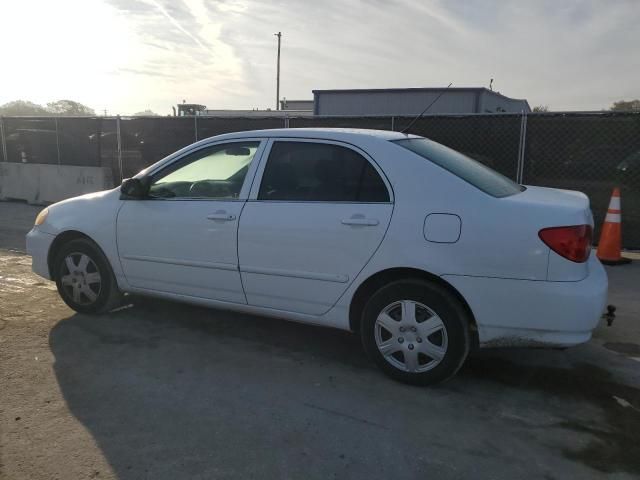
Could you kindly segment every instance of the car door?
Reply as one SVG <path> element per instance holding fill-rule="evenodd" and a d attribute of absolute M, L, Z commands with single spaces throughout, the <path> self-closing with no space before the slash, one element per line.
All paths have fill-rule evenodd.
<path fill-rule="evenodd" d="M 241 276 L 248 304 L 305 314 L 320 315 L 329 310 L 370 259 L 382 241 L 391 217 L 393 208 L 391 189 L 375 163 L 361 151 L 349 145 L 319 140 L 275 139 L 270 141 L 268 158 L 259 168 L 250 198 L 243 211 L 240 222 L 238 243 Z"/>
<path fill-rule="evenodd" d="M 258 140 L 243 140 L 215 144 L 192 151 L 156 172 L 151 173 L 149 193 L 145 199 L 125 201 L 117 217 L 117 244 L 122 267 L 128 282 L 133 288 L 238 303 L 246 303 L 238 270 L 237 237 L 238 222 L 265 142 Z"/>

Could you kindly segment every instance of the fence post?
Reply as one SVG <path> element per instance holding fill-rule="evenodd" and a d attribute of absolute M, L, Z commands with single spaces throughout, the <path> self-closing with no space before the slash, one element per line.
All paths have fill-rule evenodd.
<path fill-rule="evenodd" d="M 518 155 L 517 163 L 516 180 L 517 183 L 523 183 L 523 177 L 524 165 L 526 142 L 527 118 L 527 114 L 523 110 L 521 120 L 520 133 Z"/>
<path fill-rule="evenodd" d="M 391 118 L 391 131 L 395 131 L 395 118 L 393 115 Z"/>
<path fill-rule="evenodd" d="M 4 117 L 0 116 L 0 134 L 2 146 L 3 157 L 5 162 L 9 161 L 7 154 L 6 143 L 4 127 Z"/>
<path fill-rule="evenodd" d="M 55 121 L 56 137 L 57 157 L 59 167 L 61 165 L 60 150 L 59 136 L 58 119 L 56 116 L 54 119 Z"/>
<path fill-rule="evenodd" d="M 120 176 L 120 182 L 122 182 L 123 178 L 122 150 L 121 133 L 121 120 L 120 115 L 117 115 L 116 120 L 117 145 L 118 163 L 119 170 Z"/>
<path fill-rule="evenodd" d="M 198 140 L 198 128 L 197 119 L 197 115 L 194 115 L 194 123 L 195 139 L 196 143 Z"/>

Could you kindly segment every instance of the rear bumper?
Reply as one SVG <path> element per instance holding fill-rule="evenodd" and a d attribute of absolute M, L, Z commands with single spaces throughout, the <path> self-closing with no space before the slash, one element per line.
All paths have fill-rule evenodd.
<path fill-rule="evenodd" d="M 581 281 L 564 282 L 536 281 L 447 275 L 442 277 L 455 287 L 467 301 L 476 319 L 481 347 L 500 346 L 551 346 L 560 347 L 571 346 L 589 341 L 592 333 L 598 324 L 607 302 L 608 279 L 604 268 L 593 254 L 588 262 L 589 275 Z"/>
<path fill-rule="evenodd" d="M 41 231 L 38 227 L 33 227 L 26 237 L 26 242 L 27 252 L 32 258 L 32 270 L 38 275 L 47 279 L 51 279 L 51 278 L 48 266 L 48 255 L 50 247 L 56 236 Z"/>

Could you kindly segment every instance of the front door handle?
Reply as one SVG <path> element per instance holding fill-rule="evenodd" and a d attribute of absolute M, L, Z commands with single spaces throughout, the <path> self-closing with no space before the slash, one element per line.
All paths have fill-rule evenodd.
<path fill-rule="evenodd" d="M 356 214 L 350 218 L 344 219 L 340 222 L 345 225 L 360 226 L 377 226 L 380 222 L 376 219 L 370 218 L 366 218 L 365 216 L 360 214 Z"/>
<path fill-rule="evenodd" d="M 221 221 L 232 221 L 236 219 L 236 216 L 223 211 L 219 211 L 215 213 L 208 215 L 207 218 L 208 220 Z"/>

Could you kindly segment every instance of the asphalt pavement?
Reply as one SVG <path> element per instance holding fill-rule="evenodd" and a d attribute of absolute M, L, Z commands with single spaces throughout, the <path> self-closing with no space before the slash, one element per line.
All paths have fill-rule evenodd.
<path fill-rule="evenodd" d="M 450 478 L 498 479 L 639 478 L 640 469 L 640 259 L 630 265 L 609 268 L 610 300 L 618 309 L 613 327 L 601 324 L 590 343 L 563 351 L 512 349 L 474 352 L 456 377 L 442 386 L 429 388 L 409 387 L 386 378 L 368 361 L 356 337 L 346 332 L 156 300 L 130 297 L 128 307 L 97 318 L 72 312 L 59 298 L 53 284 L 30 273 L 30 258 L 24 254 L 24 237 L 40 208 L 20 203 L 0 201 L 0 479 L 96 478 L 100 479 L 283 478 L 299 479 Z"/>

